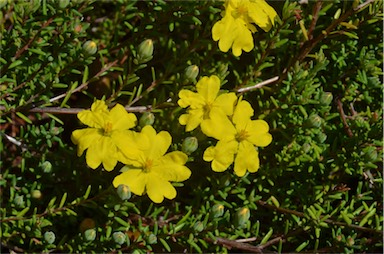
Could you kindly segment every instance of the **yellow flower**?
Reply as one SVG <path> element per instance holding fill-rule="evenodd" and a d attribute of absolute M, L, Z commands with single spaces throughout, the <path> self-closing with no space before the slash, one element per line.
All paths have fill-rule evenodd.
<path fill-rule="evenodd" d="M 201 126 L 202 130 L 206 135 L 219 140 L 215 147 L 211 146 L 204 152 L 203 159 L 206 161 L 212 161 L 212 169 L 218 172 L 225 171 L 234 161 L 234 171 L 239 176 L 243 176 L 247 170 L 250 172 L 256 172 L 259 167 L 259 162 L 258 153 L 255 146 L 264 147 L 270 144 L 272 140 L 272 136 L 268 133 L 269 127 L 267 123 L 263 120 L 250 120 L 253 115 L 253 110 L 250 104 L 246 101 L 240 100 L 235 109 L 231 122 L 228 117 L 218 115 L 214 115 L 209 119 L 202 122 Z"/>
<path fill-rule="evenodd" d="M 134 143 L 133 136 L 133 132 L 128 130 L 136 125 L 137 120 L 135 115 L 131 113 L 128 113 L 122 105 L 118 104 L 109 111 L 104 101 L 98 100 L 91 105 L 91 110 L 86 110 L 79 112 L 77 116 L 82 123 L 90 127 L 86 129 L 76 130 L 72 133 L 71 139 L 74 144 L 78 145 L 78 149 L 77 153 L 80 157 L 87 148 L 86 161 L 89 167 L 95 169 L 102 163 L 104 168 L 108 171 L 111 171 L 116 165 L 118 161 L 124 161 L 126 160 L 125 156 L 121 153 L 121 148 L 132 147 L 131 152 L 134 153 L 133 146 L 130 145 Z"/>
<path fill-rule="evenodd" d="M 196 85 L 197 93 L 187 90 L 182 89 L 179 93 L 180 100 L 179 98 L 178 102 L 179 106 L 183 108 L 189 107 L 187 114 L 180 115 L 179 122 L 182 125 L 186 125 L 186 131 L 191 131 L 198 127 L 203 120 L 209 118 L 211 114 L 214 114 L 218 112 L 222 112 L 226 115 L 230 115 L 233 113 L 233 109 L 235 102 L 237 98 L 234 93 L 230 93 L 218 95 L 220 88 L 220 80 L 217 76 L 213 75 L 210 77 L 202 77 Z"/>
<path fill-rule="evenodd" d="M 130 155 L 129 164 L 133 167 L 125 167 L 126 171 L 115 177 L 113 184 L 116 188 L 121 184 L 127 185 L 134 194 L 142 195 L 146 192 L 151 200 L 156 203 L 161 203 L 164 198 L 172 199 L 176 197 L 176 191 L 170 182 L 180 182 L 189 178 L 191 174 L 190 170 L 185 165 L 188 158 L 183 152 L 175 151 L 165 154 L 170 146 L 172 138 L 168 132 L 162 131 L 157 134 L 152 126 L 147 125 L 142 129 L 141 133 L 137 133 L 140 137 L 138 140 L 140 152 L 134 156 Z"/>
<path fill-rule="evenodd" d="M 215 23 L 212 29 L 212 36 L 214 41 L 219 41 L 219 49 L 224 52 L 226 52 L 231 48 L 234 55 L 236 56 L 240 56 L 243 50 L 247 52 L 251 51 L 254 46 L 252 34 L 256 32 L 256 28 L 253 24 L 257 25 L 265 31 L 269 31 L 274 23 L 274 20 L 277 15 L 276 11 L 263 0 L 227 0 L 225 3 L 225 11 L 222 19 Z"/>

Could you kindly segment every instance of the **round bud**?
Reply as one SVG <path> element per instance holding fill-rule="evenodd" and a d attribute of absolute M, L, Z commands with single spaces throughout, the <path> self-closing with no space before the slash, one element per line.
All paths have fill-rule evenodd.
<path fill-rule="evenodd" d="M 95 240 L 96 236 L 96 230 L 94 229 L 89 229 L 85 231 L 84 234 L 85 238 L 87 241 L 91 241 Z"/>
<path fill-rule="evenodd" d="M 121 184 L 117 187 L 117 193 L 119 197 L 123 200 L 129 200 L 131 197 L 131 192 L 129 186 Z"/>
<path fill-rule="evenodd" d="M 149 112 L 144 112 L 146 113 L 143 113 L 139 120 L 139 126 L 142 127 L 146 126 L 147 125 L 153 125 L 154 121 L 155 121 L 155 117 L 153 113 Z"/>
<path fill-rule="evenodd" d="M 48 231 L 44 233 L 44 240 L 49 244 L 53 244 L 55 240 L 55 236 L 54 232 L 50 231 Z"/>
<path fill-rule="evenodd" d="M 224 212 L 224 206 L 221 204 L 215 204 L 211 209 L 212 214 L 214 218 L 220 217 L 223 216 Z"/>
<path fill-rule="evenodd" d="M 114 232 L 112 236 L 114 240 L 117 244 L 121 245 L 126 242 L 126 238 L 127 238 L 125 234 L 119 231 L 120 232 Z"/>
<path fill-rule="evenodd" d="M 196 65 L 190 65 L 192 66 L 188 66 L 185 70 L 185 76 L 188 81 L 195 81 L 197 76 L 198 76 L 199 72 L 199 67 Z"/>
<path fill-rule="evenodd" d="M 183 141 L 182 146 L 182 151 L 187 154 L 190 154 L 197 150 L 198 146 L 198 141 L 196 137 L 188 137 Z"/>
<path fill-rule="evenodd" d="M 91 41 L 87 41 L 83 44 L 82 48 L 85 55 L 89 56 L 95 54 L 97 51 L 97 46 L 95 42 Z"/>

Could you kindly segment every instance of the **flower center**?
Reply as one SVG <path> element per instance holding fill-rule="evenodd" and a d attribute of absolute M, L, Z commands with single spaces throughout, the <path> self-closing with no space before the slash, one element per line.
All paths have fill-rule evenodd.
<path fill-rule="evenodd" d="M 239 131 L 236 135 L 236 139 L 239 143 L 240 142 L 247 139 L 249 136 L 248 132 L 246 130 L 243 130 Z"/>
<path fill-rule="evenodd" d="M 111 134 L 113 125 L 111 124 L 113 123 L 107 122 L 104 127 L 104 133 L 102 133 L 106 136 L 109 136 Z"/>
<path fill-rule="evenodd" d="M 204 112 L 203 118 L 206 119 L 210 118 L 209 117 L 210 112 L 213 106 L 212 103 L 206 103 L 203 108 Z"/>
<path fill-rule="evenodd" d="M 232 15 L 235 19 L 238 18 L 243 18 L 247 17 L 248 11 L 247 5 L 242 3 L 239 3 L 235 9 L 232 13 Z"/>
<path fill-rule="evenodd" d="M 143 172 L 148 173 L 149 173 L 151 168 L 153 165 L 153 160 L 147 159 L 144 164 L 143 167 Z"/>

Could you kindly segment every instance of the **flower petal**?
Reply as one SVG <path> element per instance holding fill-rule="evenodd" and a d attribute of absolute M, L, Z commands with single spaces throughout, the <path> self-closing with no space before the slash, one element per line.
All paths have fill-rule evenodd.
<path fill-rule="evenodd" d="M 232 49 L 233 55 L 236 56 L 240 56 L 242 52 L 242 50 L 246 52 L 250 52 L 254 47 L 253 37 L 252 36 L 252 32 L 248 29 L 247 24 L 247 22 L 245 22 L 241 18 L 235 20 L 234 31 L 231 32 L 237 35 L 236 36 L 233 42 Z"/>
<path fill-rule="evenodd" d="M 149 140 L 153 143 L 152 144 L 146 152 L 147 157 L 152 159 L 153 160 L 159 158 L 165 154 L 171 144 L 172 140 L 172 136 L 168 133 L 170 132 L 162 131 L 157 134 L 155 130 L 152 126 L 148 125 L 142 129 L 141 133 L 147 136 L 148 140 Z"/>
<path fill-rule="evenodd" d="M 251 20 L 255 23 L 266 32 L 268 32 L 271 28 L 277 15 L 276 11 L 267 3 L 263 0 L 256 0 L 249 5 L 248 14 Z"/>
<path fill-rule="evenodd" d="M 247 126 L 247 131 L 250 135 L 247 139 L 249 142 L 257 146 L 262 147 L 268 146 L 272 141 L 272 136 L 269 132 L 268 134 L 269 128 L 268 123 L 263 120 L 252 120 Z"/>
<path fill-rule="evenodd" d="M 220 20 L 216 22 L 212 28 L 212 37 L 214 41 L 219 41 L 219 48 L 222 52 L 226 52 L 230 49 L 232 45 L 236 35 L 233 31 L 235 30 L 235 21 L 233 17 L 229 14 L 226 14 L 231 11 L 227 11 L 224 13 L 226 13 L 224 17 Z"/>
<path fill-rule="evenodd" d="M 175 189 L 172 185 L 172 184 L 158 176 L 157 174 L 149 174 L 148 177 L 148 182 L 151 184 L 147 184 L 146 188 L 147 192 L 148 195 L 151 200 L 156 203 L 161 203 L 164 199 L 164 197 L 171 199 L 175 198 L 177 193 Z"/>
<path fill-rule="evenodd" d="M 192 92 L 193 91 L 185 90 L 184 89 L 179 92 L 179 98 L 178 103 L 180 107 L 185 108 L 189 106 L 192 108 L 198 108 L 203 107 L 204 103 L 204 99 L 200 94 Z"/>
<path fill-rule="evenodd" d="M 242 141 L 244 142 L 240 142 L 238 152 L 235 159 L 234 168 L 235 174 L 241 177 L 242 176 L 247 172 L 247 170 L 250 172 L 256 172 L 259 168 L 259 162 L 258 153 L 255 148 L 252 144 L 246 141 Z"/>
<path fill-rule="evenodd" d="M 111 110 L 109 114 L 110 118 L 109 119 L 111 122 L 113 127 L 112 130 L 124 130 L 132 128 L 136 125 L 137 119 L 134 113 L 127 113 L 127 112 L 123 106 L 119 104 L 116 104 Z"/>
<path fill-rule="evenodd" d="M 215 100 L 220 89 L 220 79 L 215 75 L 213 75 L 209 77 L 206 76 L 201 78 L 196 85 L 197 90 L 200 95 L 204 98 L 206 102 L 211 103 Z"/>
<path fill-rule="evenodd" d="M 188 132 L 193 130 L 197 128 L 201 123 L 203 119 L 204 113 L 205 112 L 201 109 L 189 109 L 188 112 L 188 114 L 184 114 L 179 117 L 179 123 L 182 125 L 186 125 L 186 131 Z"/>
<path fill-rule="evenodd" d="M 148 174 L 141 171 L 143 170 L 140 169 L 130 169 L 126 171 L 115 177 L 113 181 L 113 185 L 117 188 L 120 184 L 123 184 L 129 186 L 131 192 L 137 195 L 143 195 L 144 191 L 145 191 L 145 187 L 148 181 L 147 182 L 148 177 L 147 179 Z"/>
<path fill-rule="evenodd" d="M 250 119 L 253 115 L 254 111 L 249 102 L 245 101 L 246 100 L 242 100 L 240 101 L 239 101 L 236 107 L 233 115 L 232 120 L 235 125 L 237 130 L 241 130 L 245 128 Z"/>
<path fill-rule="evenodd" d="M 92 144 L 99 142 L 99 140 L 103 137 L 100 130 L 99 129 L 89 128 L 85 128 L 87 129 L 74 130 L 71 136 L 71 139 L 74 144 L 78 145 L 77 154 L 79 156 L 83 155 L 84 150 L 88 149 Z"/>
<path fill-rule="evenodd" d="M 233 163 L 234 159 L 234 155 L 237 151 L 237 146 L 238 146 L 237 142 L 233 141 L 229 142 L 223 142 L 219 141 L 214 147 L 212 146 L 206 149 L 203 155 L 203 159 L 206 161 L 212 161 L 212 162 L 211 166 L 213 171 L 218 172 L 222 172 L 224 171 Z"/>
<path fill-rule="evenodd" d="M 233 114 L 234 106 L 236 102 L 237 98 L 236 94 L 231 92 L 231 93 L 222 94 L 217 97 L 213 105 L 214 106 L 211 111 L 218 109 L 222 110 L 225 114 L 229 116 Z"/>
<path fill-rule="evenodd" d="M 210 119 L 204 120 L 201 124 L 201 128 L 203 133 L 208 136 L 214 138 L 218 140 L 229 140 L 234 139 L 236 134 L 236 130 L 235 128 L 228 118 L 222 111 L 217 111 L 219 112 L 211 112 Z"/>
<path fill-rule="evenodd" d="M 157 172 L 158 174 L 162 174 L 165 179 L 169 181 L 174 181 L 179 182 L 187 180 L 191 176 L 191 171 L 184 165 L 189 157 L 182 152 L 178 151 L 174 151 L 164 155 L 161 159 L 157 161 L 155 166 L 151 169 L 153 172 Z"/>
<path fill-rule="evenodd" d="M 86 154 L 86 161 L 88 165 L 89 166 L 94 169 L 95 169 L 102 163 L 104 168 L 108 171 L 110 171 L 116 166 L 117 162 L 116 153 L 117 153 L 117 149 L 116 145 L 114 145 L 111 138 L 107 137 L 102 137 L 100 140 L 89 147 Z"/>

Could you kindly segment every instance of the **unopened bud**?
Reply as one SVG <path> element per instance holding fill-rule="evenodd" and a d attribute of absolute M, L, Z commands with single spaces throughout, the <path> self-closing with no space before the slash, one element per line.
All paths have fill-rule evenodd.
<path fill-rule="evenodd" d="M 198 146 L 198 141 L 196 137 L 188 137 L 183 141 L 182 146 L 182 151 L 187 154 L 190 154 L 197 150 Z"/>
<path fill-rule="evenodd" d="M 42 196 L 42 194 L 40 190 L 33 190 L 31 193 L 31 197 L 35 199 L 40 199 Z"/>
<path fill-rule="evenodd" d="M 312 115 L 306 120 L 306 122 L 307 126 L 311 128 L 317 128 L 321 126 L 322 122 L 322 118 L 316 114 Z"/>
<path fill-rule="evenodd" d="M 198 232 L 200 232 L 204 230 L 204 225 L 201 221 L 197 221 L 194 225 L 194 230 Z"/>
<path fill-rule="evenodd" d="M 44 233 L 44 240 L 49 244 L 53 244 L 55 240 L 55 233 L 51 231 L 48 231 Z"/>
<path fill-rule="evenodd" d="M 326 134 L 321 132 L 322 133 L 319 133 L 316 137 L 317 141 L 320 143 L 324 143 L 326 141 L 327 137 L 327 136 Z"/>
<path fill-rule="evenodd" d="M 121 184 L 117 187 L 117 193 L 119 197 L 123 200 L 129 200 L 131 197 L 131 192 L 129 186 Z"/>
<path fill-rule="evenodd" d="M 89 56 L 95 54 L 97 51 L 97 46 L 95 42 L 91 41 L 86 41 L 83 45 L 83 51 L 85 55 Z"/>
<path fill-rule="evenodd" d="M 346 242 L 347 246 L 351 247 L 352 246 L 356 243 L 355 242 L 353 238 L 352 237 L 348 237 Z"/>
<path fill-rule="evenodd" d="M 59 9 L 64 9 L 69 5 L 70 1 L 71 0 L 61 0 L 57 1 L 57 2 Z"/>
<path fill-rule="evenodd" d="M 24 196 L 23 195 L 19 195 L 17 193 L 14 199 L 14 203 L 17 207 L 21 208 L 25 206 Z"/>
<path fill-rule="evenodd" d="M 248 221 L 250 217 L 250 210 L 248 208 L 244 207 L 237 211 L 236 216 L 236 218 L 237 226 L 240 227 L 244 226 Z"/>
<path fill-rule="evenodd" d="M 198 76 L 199 73 L 199 69 L 197 65 L 190 65 L 192 66 L 188 66 L 185 70 L 185 76 L 188 81 L 195 81 L 197 76 Z"/>
<path fill-rule="evenodd" d="M 363 149 L 364 158 L 369 162 L 375 162 L 377 159 L 378 155 L 375 147 L 370 146 Z"/>
<path fill-rule="evenodd" d="M 96 236 L 96 230 L 94 229 L 89 229 L 85 231 L 84 234 L 85 238 L 87 241 L 91 241 L 95 240 Z"/>
<path fill-rule="evenodd" d="M 114 232 L 112 236 L 114 240 L 117 244 L 121 245 L 125 243 L 127 238 L 125 234 L 119 231 L 120 232 Z"/>
<path fill-rule="evenodd" d="M 155 234 L 151 233 L 150 233 L 147 239 L 148 243 L 151 244 L 156 244 L 157 242 L 157 238 Z"/>
<path fill-rule="evenodd" d="M 153 45 L 153 41 L 150 39 L 148 39 L 144 41 L 138 46 L 137 58 L 135 62 L 137 64 L 145 63 L 149 61 L 153 58 L 153 52 L 154 48 Z"/>
<path fill-rule="evenodd" d="M 223 216 L 224 212 L 224 206 L 221 204 L 215 204 L 211 209 L 212 214 L 214 218 L 220 217 Z"/>
<path fill-rule="evenodd" d="M 52 164 L 48 161 L 46 161 L 41 164 L 41 168 L 42 168 L 44 173 L 50 173 L 52 170 Z"/>
<path fill-rule="evenodd" d="M 320 103 L 323 105 L 328 105 L 333 101 L 333 97 L 332 93 L 328 92 L 326 92 L 322 94 L 320 98 Z"/>
<path fill-rule="evenodd" d="M 143 113 L 139 120 L 139 126 L 142 127 L 146 126 L 147 125 L 153 125 L 154 121 L 155 121 L 155 117 L 153 113 L 149 112 L 144 112 L 146 113 Z"/>

